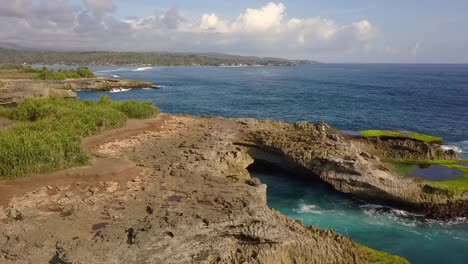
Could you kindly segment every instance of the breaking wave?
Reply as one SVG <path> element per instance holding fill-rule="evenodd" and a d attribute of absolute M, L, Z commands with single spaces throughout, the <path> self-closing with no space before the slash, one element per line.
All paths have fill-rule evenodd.
<path fill-rule="evenodd" d="M 99 75 L 100 74 L 107 73 L 120 72 L 129 71 L 132 69 L 130 68 L 116 68 L 118 69 L 114 69 L 100 70 L 95 72 L 95 74 Z"/>
<path fill-rule="evenodd" d="M 303 203 L 300 203 L 298 208 L 293 210 L 297 213 L 304 214 L 322 214 L 322 212 L 318 210 L 316 210 L 316 206 L 315 205 L 311 205 Z"/>
<path fill-rule="evenodd" d="M 456 152 L 457 153 L 462 153 L 463 151 L 464 150 L 460 147 L 452 145 L 442 145 L 441 148 L 446 151 L 448 150 L 452 150 Z"/>
<path fill-rule="evenodd" d="M 426 224 L 444 226 L 467 224 L 468 220 L 466 217 L 461 217 L 453 219 L 449 221 L 443 220 L 439 220 L 427 219 L 424 215 L 413 213 L 398 209 L 387 206 L 380 205 L 374 204 L 366 204 L 360 206 L 364 213 L 368 215 L 378 216 L 382 216 L 386 218 L 391 219 L 396 222 L 405 226 L 415 226 L 418 224 Z"/>
<path fill-rule="evenodd" d="M 452 150 L 459 154 L 464 158 L 468 158 L 468 140 L 463 140 L 465 141 L 454 142 L 450 142 L 446 145 L 441 145 L 442 149 L 447 150 Z"/>
<path fill-rule="evenodd" d="M 416 214 L 412 213 L 402 210 L 386 206 L 374 204 L 364 204 L 366 205 L 361 205 L 360 208 L 367 214 L 383 213 L 384 214 L 396 216 L 401 217 L 422 217 L 423 215 Z"/>
<path fill-rule="evenodd" d="M 142 67 L 132 70 L 133 72 L 144 71 L 150 70 L 154 67 Z"/>

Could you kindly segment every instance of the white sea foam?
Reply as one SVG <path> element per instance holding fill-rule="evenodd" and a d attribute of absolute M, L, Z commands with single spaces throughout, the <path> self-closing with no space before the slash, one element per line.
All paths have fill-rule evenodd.
<path fill-rule="evenodd" d="M 442 145 L 441 148 L 445 151 L 452 150 L 456 152 L 457 153 L 462 153 L 463 151 L 463 149 L 461 147 L 453 145 Z"/>
<path fill-rule="evenodd" d="M 130 68 L 118 68 L 116 69 L 101 70 L 94 72 L 97 74 L 105 73 L 120 72 L 129 71 L 132 69 Z"/>
<path fill-rule="evenodd" d="M 113 78 L 120 78 L 120 76 L 118 75 L 112 75 Z"/>
<path fill-rule="evenodd" d="M 464 224 L 468 224 L 468 219 L 465 217 L 461 217 L 450 220 L 451 221 L 428 219 L 423 216 L 425 215 L 417 214 L 413 213 L 402 210 L 396 209 L 391 207 L 373 204 L 366 204 L 359 207 L 364 211 L 364 213 L 370 216 L 376 217 L 384 222 L 382 223 L 387 225 L 389 220 L 400 225 L 408 227 L 414 227 L 420 224 L 442 226 L 448 226 Z M 411 230 L 415 232 L 417 231 Z"/>
<path fill-rule="evenodd" d="M 302 203 L 301 203 L 298 208 L 294 210 L 296 212 L 302 214 L 322 214 L 322 212 L 318 210 L 315 210 L 316 206 L 314 205 L 310 205 Z"/>
<path fill-rule="evenodd" d="M 132 70 L 133 72 L 144 71 L 150 70 L 154 67 L 142 67 Z"/>
<path fill-rule="evenodd" d="M 374 214 L 377 212 L 382 212 L 391 215 L 403 217 L 421 217 L 422 215 L 412 213 L 402 210 L 386 206 L 374 204 L 364 204 L 366 205 L 361 205 L 360 208 L 367 214 Z"/>

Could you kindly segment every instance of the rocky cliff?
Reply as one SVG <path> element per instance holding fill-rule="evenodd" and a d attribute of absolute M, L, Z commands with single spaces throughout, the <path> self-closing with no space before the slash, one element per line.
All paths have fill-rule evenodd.
<path fill-rule="evenodd" d="M 73 79 L 61 81 L 44 81 L 28 79 L 0 79 L 0 106 L 14 106 L 25 98 L 32 97 L 45 97 L 51 95 L 66 97 L 77 97 L 75 91 L 80 90 L 87 90 L 108 91 L 114 88 L 142 88 L 151 87 L 152 83 L 140 81 L 122 79 L 106 78 L 92 78 L 90 79 Z"/>
<path fill-rule="evenodd" d="M 87 167 L 67 170 L 48 175 L 38 175 L 12 182 L 0 182 L 0 262 L 7 263 L 341 263 L 408 263 L 401 258 L 377 254 L 378 258 L 367 250 L 333 231 L 326 231 L 302 225 L 267 207 L 266 198 L 266 186 L 257 179 L 251 179 L 246 168 L 254 161 L 250 151 L 259 147 L 274 151 L 319 175 L 321 171 L 337 187 L 340 180 L 332 181 L 337 176 L 344 178 L 359 175 L 368 164 L 358 150 L 344 144 L 315 129 L 309 131 L 279 123 L 204 117 L 172 116 L 164 114 L 153 120 L 130 121 L 125 128 L 106 132 L 86 140 L 82 143 L 95 157 L 94 163 Z M 255 136 L 255 148 L 239 140 L 252 131 Z M 314 160 L 311 156 L 315 146 L 324 146 L 320 159 Z M 272 128 L 273 132 L 261 132 L 256 130 Z M 342 156 L 342 150 L 355 156 Z M 309 166 L 311 162 L 319 162 L 320 166 Z M 343 184 L 342 192 L 351 188 Z"/>
<path fill-rule="evenodd" d="M 400 176 L 390 170 L 389 166 L 381 160 L 388 158 L 405 159 L 454 159 L 458 156 L 452 151 L 443 151 L 439 144 L 431 144 L 402 139 L 384 141 L 363 139 L 344 135 L 324 123 L 312 124 L 304 122 L 293 125 L 275 122 L 270 122 L 266 127 L 246 134 L 243 139 L 241 144 L 251 148 L 250 153 L 253 158 L 265 160 L 288 169 L 299 170 L 309 176 L 327 182 L 340 192 L 351 194 L 368 201 L 390 205 L 426 215 L 427 217 L 443 219 L 468 216 L 468 192 L 456 195 L 444 190 L 428 186 L 421 180 L 414 178 Z"/>

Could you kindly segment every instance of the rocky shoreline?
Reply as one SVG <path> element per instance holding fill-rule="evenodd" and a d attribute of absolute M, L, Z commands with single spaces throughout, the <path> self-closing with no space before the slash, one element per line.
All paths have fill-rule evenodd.
<path fill-rule="evenodd" d="M 390 159 L 434 160 L 459 159 L 454 151 L 444 151 L 438 143 L 428 143 L 407 139 L 394 139 L 383 141 L 379 139 L 367 139 L 345 135 L 324 123 L 312 124 L 304 122 L 293 125 L 276 122 L 271 122 L 266 129 L 261 129 L 248 133 L 243 139 L 242 145 L 248 147 L 251 157 L 269 162 L 288 170 L 305 174 L 309 177 L 322 180 L 340 192 L 349 194 L 370 202 L 393 206 L 423 215 L 428 218 L 444 220 L 468 216 L 468 192 L 453 194 L 444 189 L 436 188 L 426 184 L 423 180 L 397 175 L 384 160 Z"/>
<path fill-rule="evenodd" d="M 14 106 L 24 99 L 30 97 L 36 98 L 40 97 L 44 97 L 52 95 L 64 97 L 76 97 L 76 91 L 80 90 L 101 91 L 109 91 L 114 88 L 142 88 L 153 87 L 152 83 L 143 81 L 123 79 L 109 78 L 100 77 L 98 78 L 92 78 L 72 79 L 61 81 L 49 81 L 29 79 L 0 79 L 0 106 Z"/>
<path fill-rule="evenodd" d="M 286 160 L 296 168 L 313 169 L 315 175 L 319 175 L 318 167 L 334 187 L 341 186 L 341 191 L 351 190 L 355 185 L 337 183 L 344 177 L 354 177 L 367 166 L 372 166 L 360 160 L 352 165 L 352 159 L 338 158 L 334 161 L 340 173 L 329 171 L 331 159 L 316 168 L 306 166 L 314 163 L 308 148 L 314 146 L 312 140 L 323 143 L 320 156 L 322 160 L 348 148 L 348 155 L 355 153 L 351 151 L 355 146 L 345 147 L 351 143 L 342 140 L 340 135 L 331 134 L 323 124 L 313 125 L 303 123 L 295 126 L 278 122 L 249 119 L 229 119 L 213 117 L 198 117 L 161 114 L 156 118 L 148 120 L 130 120 L 124 128 L 108 131 L 86 139 L 83 144 L 94 156 L 94 162 L 88 167 L 71 169 L 48 175 L 39 175 L 9 182 L 0 182 L 0 260 L 4 263 L 256 263 L 379 263 L 384 260 L 390 263 L 408 263 L 403 259 L 366 249 L 333 231 L 324 231 L 292 220 L 266 205 L 266 186 L 257 179 L 251 178 L 247 169 L 257 158 L 273 163 Z M 292 143 L 296 151 L 289 152 L 282 140 Z M 271 149 L 280 154 L 273 161 Z M 301 148 L 299 144 L 308 142 L 307 148 Z M 291 135 L 284 138 L 282 132 Z M 331 144 L 328 138 L 338 143 Z M 302 159 L 292 160 L 301 155 Z"/>

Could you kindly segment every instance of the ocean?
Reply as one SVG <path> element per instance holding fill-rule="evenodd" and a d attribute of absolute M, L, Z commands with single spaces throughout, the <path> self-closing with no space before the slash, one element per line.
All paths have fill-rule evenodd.
<path fill-rule="evenodd" d="M 142 101 L 151 100 L 164 112 L 197 115 L 214 115 L 228 117 L 252 117 L 262 119 L 271 119 L 293 122 L 304 120 L 312 122 L 324 121 L 341 130 L 354 131 L 365 129 L 395 129 L 423 133 L 443 137 L 447 146 L 459 152 L 463 157 L 468 158 L 468 65 L 380 64 L 314 64 L 291 67 L 92 67 L 93 71 L 98 75 L 144 80 L 162 86 L 162 90 L 135 90 L 119 93 L 97 92 L 79 92 L 79 98 L 96 100 L 105 94 L 116 100 L 133 99 Z M 254 172 L 268 187 L 268 204 L 292 218 L 302 220 L 305 224 L 334 229 L 364 245 L 406 257 L 413 263 L 468 263 L 468 223 L 465 218 L 453 222 L 421 221 L 407 212 L 364 203 L 335 192 L 326 186 L 318 184 L 305 184 L 301 180 L 272 173 Z"/>

